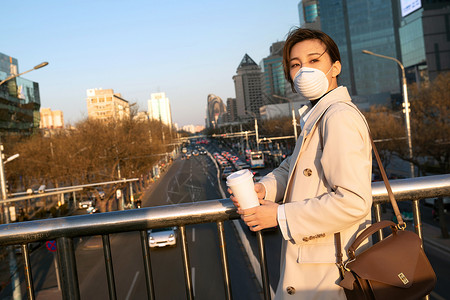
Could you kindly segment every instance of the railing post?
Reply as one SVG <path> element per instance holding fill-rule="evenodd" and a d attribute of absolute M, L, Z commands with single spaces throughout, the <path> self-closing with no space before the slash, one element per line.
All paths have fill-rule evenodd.
<path fill-rule="evenodd" d="M 146 230 L 142 230 L 144 231 L 140 231 L 141 243 L 144 262 L 144 269 L 146 278 L 146 282 L 147 292 L 148 299 L 153 300 L 155 299 L 154 289 L 152 276 L 151 263 L 148 236 L 148 234 Z"/>
<path fill-rule="evenodd" d="M 102 235 L 103 248 L 107 277 L 109 293 L 110 299 L 114 299 L 113 300 L 117 299 L 116 292 L 114 274 L 111 251 L 109 235 Z"/>
<path fill-rule="evenodd" d="M 75 255 L 74 250 L 73 242 L 72 238 L 65 237 L 61 237 L 56 239 L 57 245 L 57 251 L 59 267 L 59 273 L 61 282 L 61 286 L 62 296 L 64 300 L 76 300 L 80 299 L 80 294 L 79 289 L 77 272 Z"/>
<path fill-rule="evenodd" d="M 22 244 L 21 247 L 24 260 L 24 267 L 26 282 L 26 287 L 28 298 L 30 300 L 35 300 L 34 287 L 32 276 L 31 266 L 29 249 L 27 244 Z"/>
<path fill-rule="evenodd" d="M 191 273 L 190 266 L 188 249 L 185 226 L 183 225 L 179 226 L 181 237 L 182 254 L 185 277 L 186 285 L 186 290 L 187 296 L 190 300 L 194 299 L 193 289 L 191 277 Z"/>
<path fill-rule="evenodd" d="M 225 238 L 224 233 L 224 223 L 224 221 L 217 222 L 218 233 L 220 246 L 220 250 L 222 265 L 222 270 L 224 278 L 225 291 L 226 295 L 226 299 L 231 300 L 232 298 L 230 279 L 229 275 L 228 262 L 226 246 Z"/>
<path fill-rule="evenodd" d="M 381 220 L 381 205 L 380 203 L 376 203 L 374 204 L 375 214 L 375 218 L 376 222 L 380 222 Z M 380 241 L 383 240 L 384 236 L 383 235 L 383 231 L 380 229 L 378 232 L 378 236 Z"/>
<path fill-rule="evenodd" d="M 260 260 L 261 271 L 263 287 L 264 297 L 265 300 L 270 300 L 271 298 L 270 290 L 270 286 L 267 267 L 267 263 L 265 253 L 265 249 L 262 232 L 261 231 L 257 231 L 256 233 L 257 237 L 258 245 Z"/>

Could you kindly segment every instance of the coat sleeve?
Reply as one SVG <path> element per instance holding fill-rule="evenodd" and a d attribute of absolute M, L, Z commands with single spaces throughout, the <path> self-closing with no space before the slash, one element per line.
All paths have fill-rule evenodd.
<path fill-rule="evenodd" d="M 343 105 L 323 116 L 322 122 L 323 150 L 320 162 L 323 172 L 323 179 L 328 187 L 328 192 L 313 198 L 305 199 L 296 199 L 296 195 L 292 195 L 290 203 L 285 204 L 286 217 L 289 229 L 295 242 L 301 242 L 302 238 L 313 235 L 332 234 L 343 230 L 359 222 L 366 217 L 370 211 L 372 203 L 371 184 L 371 146 L 367 128 L 359 112 Z"/>
<path fill-rule="evenodd" d="M 278 168 L 274 169 L 271 173 L 267 174 L 264 178 L 259 181 L 263 183 L 266 189 L 266 193 L 265 200 L 273 201 L 278 202 L 282 201 L 286 187 L 289 173 L 289 169 L 292 156 L 289 156 L 282 162 Z"/>

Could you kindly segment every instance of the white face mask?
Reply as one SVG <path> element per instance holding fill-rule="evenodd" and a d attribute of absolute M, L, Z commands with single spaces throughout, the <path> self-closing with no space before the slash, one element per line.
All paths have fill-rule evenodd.
<path fill-rule="evenodd" d="M 309 100 L 314 100 L 319 98 L 325 94 L 328 90 L 329 84 L 327 77 L 326 77 L 331 70 L 333 65 L 326 74 L 320 70 L 314 68 L 304 67 L 300 68 L 295 75 L 293 80 L 295 89 L 298 93 L 304 97 Z"/>

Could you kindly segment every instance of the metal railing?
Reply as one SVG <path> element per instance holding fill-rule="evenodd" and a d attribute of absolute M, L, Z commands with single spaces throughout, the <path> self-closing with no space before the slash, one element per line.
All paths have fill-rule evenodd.
<path fill-rule="evenodd" d="M 180 227 L 182 255 L 187 298 L 194 299 L 187 245 L 185 226 L 203 223 L 217 222 L 217 224 L 226 297 L 232 299 L 224 232 L 224 221 L 240 218 L 233 204 L 230 199 L 221 199 L 182 204 L 146 208 L 89 215 L 84 215 L 0 225 L 0 246 L 20 245 L 23 253 L 27 293 L 29 299 L 35 299 L 31 270 L 29 250 L 27 244 L 38 241 L 56 240 L 62 295 L 63 299 L 79 299 L 80 297 L 73 240 L 74 237 L 102 235 L 104 255 L 110 299 L 116 299 L 116 293 L 109 235 L 115 233 L 135 231 L 140 232 L 141 243 L 146 279 L 147 294 L 149 299 L 155 299 L 147 229 L 174 226 Z M 450 196 L 450 175 L 438 175 L 411 179 L 395 180 L 390 181 L 394 193 L 398 201 L 412 200 L 415 204 L 414 213 L 416 228 L 420 228 L 421 222 L 417 199 L 445 196 Z M 380 204 L 389 201 L 383 182 L 374 182 L 372 186 L 373 196 L 376 213 L 376 220 L 380 219 Z M 258 237 L 259 252 L 261 261 L 261 273 L 267 275 L 267 266 L 265 261 L 264 246 L 261 233 Z M 262 282 L 265 299 L 270 299 L 268 278 L 263 278 Z"/>

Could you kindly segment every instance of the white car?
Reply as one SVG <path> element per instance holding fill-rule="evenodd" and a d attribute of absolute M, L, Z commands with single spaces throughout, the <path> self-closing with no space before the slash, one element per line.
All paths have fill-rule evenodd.
<path fill-rule="evenodd" d="M 160 247 L 171 246 L 175 246 L 176 244 L 176 240 L 177 236 L 176 231 L 177 231 L 177 227 L 172 227 L 170 228 L 157 228 L 148 230 L 148 236 L 149 240 L 150 248 Z"/>

